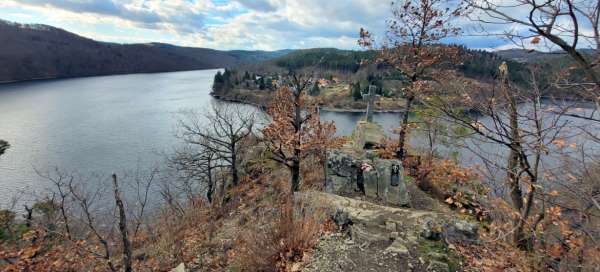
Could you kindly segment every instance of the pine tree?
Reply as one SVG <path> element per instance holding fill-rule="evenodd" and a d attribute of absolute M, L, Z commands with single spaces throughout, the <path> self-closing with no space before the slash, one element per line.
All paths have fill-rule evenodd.
<path fill-rule="evenodd" d="M 360 83 L 358 82 L 355 83 L 351 85 L 353 86 L 351 87 L 352 91 L 352 96 L 355 101 L 361 100 L 362 99 L 362 95 Z"/>
<path fill-rule="evenodd" d="M 222 71 L 218 71 L 214 78 L 213 87 L 213 91 L 216 92 L 221 92 L 223 91 L 224 83 L 224 78 L 222 73 L 220 72 Z"/>
<path fill-rule="evenodd" d="M 376 85 L 376 89 L 375 93 L 378 95 L 383 95 L 383 82 L 380 80 L 376 80 L 374 83 L 375 87 Z"/>
<path fill-rule="evenodd" d="M 320 95 L 320 91 L 321 91 L 319 87 L 318 83 L 315 83 L 311 89 L 310 88 L 309 95 L 312 96 L 318 96 Z"/>
<path fill-rule="evenodd" d="M 258 85 L 260 90 L 264 90 L 266 89 L 266 85 L 265 82 L 264 77 L 260 77 L 258 81 Z"/>

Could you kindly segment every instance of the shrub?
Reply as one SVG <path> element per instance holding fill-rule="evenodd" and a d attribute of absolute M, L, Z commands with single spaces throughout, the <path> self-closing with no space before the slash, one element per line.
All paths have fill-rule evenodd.
<path fill-rule="evenodd" d="M 302 261 L 308 256 L 306 253 L 311 251 L 318 241 L 321 229 L 321 226 L 318 219 L 306 212 L 295 216 L 292 201 L 287 201 L 282 205 L 278 220 L 271 224 L 266 224 L 261 227 L 249 229 L 240 235 L 241 245 L 238 251 L 237 260 L 239 266 L 242 271 L 287 271 L 292 264 Z"/>

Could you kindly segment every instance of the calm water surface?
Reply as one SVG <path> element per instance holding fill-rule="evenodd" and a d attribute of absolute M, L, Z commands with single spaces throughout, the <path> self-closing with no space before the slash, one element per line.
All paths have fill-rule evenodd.
<path fill-rule="evenodd" d="M 0 139 L 8 140 L 12 147 L 0 159 L 0 205 L 6 204 L 17 191 L 34 189 L 46 184 L 36 173 L 35 168 L 44 171 L 57 167 L 70 171 L 104 173 L 120 172 L 141 167 L 148 167 L 159 162 L 162 157 L 156 153 L 168 150 L 176 140 L 173 136 L 178 110 L 194 108 L 206 108 L 212 99 L 209 93 L 213 77 L 217 70 L 110 76 L 0 85 Z"/>
<path fill-rule="evenodd" d="M 66 171 L 76 171 L 83 174 L 94 173 L 106 175 L 139 169 L 148 169 L 164 162 L 164 155 L 159 154 L 170 151 L 179 141 L 174 137 L 179 111 L 187 109 L 206 109 L 213 99 L 209 94 L 216 69 L 185 72 L 108 76 L 0 85 L 0 138 L 8 141 L 12 146 L 4 156 L 0 157 L 0 207 L 7 204 L 14 195 L 21 191 L 32 191 L 45 187 L 48 183 L 36 173 L 36 169 L 46 171 L 56 167 Z M 322 112 L 322 119 L 335 121 L 339 135 L 350 135 L 356 123 L 364 114 L 356 113 Z M 382 124 L 388 132 L 399 124 L 399 115 L 392 113 L 379 113 L 374 116 L 375 121 Z M 481 147 L 496 154 L 497 145 Z M 463 155 L 461 162 L 465 163 L 473 156 Z"/>

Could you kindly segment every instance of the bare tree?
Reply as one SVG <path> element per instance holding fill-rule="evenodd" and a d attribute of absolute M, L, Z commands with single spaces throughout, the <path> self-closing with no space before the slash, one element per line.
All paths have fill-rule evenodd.
<path fill-rule="evenodd" d="M 477 11 L 470 18 L 488 25 L 521 25 L 500 33 L 488 33 L 492 35 L 498 35 L 509 38 L 516 45 L 523 48 L 530 48 L 527 43 L 540 44 L 541 38 L 568 54 L 585 73 L 589 83 L 581 82 L 577 83 L 580 87 L 584 87 L 594 95 L 590 97 L 595 100 L 600 94 L 600 70 L 597 69 L 597 65 L 600 60 L 600 33 L 599 29 L 600 17 L 600 1 L 594 0 L 510 0 L 504 1 L 482 0 L 464 0 Z M 578 50 L 586 47 L 593 48 L 595 52 L 591 57 Z"/>
<path fill-rule="evenodd" d="M 367 30 L 361 29 L 359 43 L 362 47 L 370 49 L 378 49 L 377 61 L 389 65 L 407 78 L 408 86 L 402 90 L 406 103 L 402 115 L 399 134 L 399 141 L 397 155 L 398 159 L 404 159 L 406 154 L 405 146 L 409 128 L 409 117 L 414 105 L 418 100 L 430 87 L 423 79 L 442 72 L 437 67 L 455 61 L 459 51 L 458 47 L 440 45 L 441 40 L 459 33 L 460 29 L 452 25 L 452 21 L 462 14 L 464 10 L 462 6 L 457 5 L 452 9 L 448 8 L 449 1 L 435 0 L 405 0 L 392 3 L 393 18 L 388 23 L 386 40 L 382 45 L 378 45 L 373 37 Z"/>
<path fill-rule="evenodd" d="M 290 169 L 291 175 L 291 192 L 299 191 L 300 185 L 300 172 L 301 160 L 306 153 L 303 154 L 303 137 L 306 132 L 306 127 L 308 122 L 313 116 L 313 111 L 307 107 L 306 92 L 312 81 L 312 77 L 306 77 L 293 74 L 288 76 L 287 82 L 290 87 L 283 87 L 278 91 L 269 108 L 269 114 L 274 121 L 262 131 L 265 134 L 269 148 L 273 153 L 272 159 L 284 165 Z"/>
<path fill-rule="evenodd" d="M 228 166 L 221 164 L 218 153 L 216 153 L 214 148 L 205 147 L 211 144 L 206 140 L 203 144 L 189 144 L 185 147 L 176 151 L 169 159 L 169 166 L 179 173 L 180 179 L 183 179 L 185 183 L 198 182 L 205 184 L 204 188 L 206 192 L 206 197 L 210 204 L 212 203 L 214 198 L 218 181 L 216 175 L 218 170 Z M 189 184 L 186 189 L 189 197 L 192 197 L 196 194 Z"/>
<path fill-rule="evenodd" d="M 525 92 L 509 84 L 507 64 L 502 64 L 500 68 L 501 77 L 499 90 L 493 89 L 483 97 L 479 97 L 476 101 L 469 91 L 470 86 L 454 86 L 453 90 L 446 92 L 449 96 L 442 98 L 434 99 L 431 105 L 443 112 L 447 121 L 465 127 L 474 133 L 476 137 L 472 138 L 473 143 L 467 147 L 483 161 L 491 169 L 500 169 L 508 173 L 506 182 L 514 210 L 519 215 L 514 218 L 512 234 L 514 243 L 524 247 L 528 241 L 524 234 L 524 230 L 533 210 L 534 198 L 543 178 L 541 166 L 543 157 L 548 157 L 548 149 L 555 141 L 561 137 L 561 133 L 568 124 L 563 115 L 555 112 L 549 113 L 542 107 L 541 100 L 544 90 L 539 89 L 535 72 L 531 72 L 533 90 Z M 446 97 L 454 97 L 461 100 L 469 108 L 474 109 L 489 120 L 486 123 L 479 121 L 479 117 L 468 115 L 456 110 L 456 104 L 448 101 Z M 490 154 L 478 149 L 482 145 L 495 145 L 501 147 L 500 153 Z M 500 163 L 502 157 L 507 158 L 506 163 Z M 527 226 L 531 229 L 536 227 Z"/>
<path fill-rule="evenodd" d="M 202 115 L 196 112 L 190 111 L 185 114 L 185 119 L 179 122 L 180 131 L 179 135 L 183 140 L 187 144 L 202 146 L 206 150 L 218 155 L 219 159 L 230 168 L 230 172 L 233 186 L 237 186 L 239 182 L 239 171 L 238 167 L 239 159 L 242 149 L 241 142 L 252 133 L 256 122 L 256 115 L 254 111 L 247 108 L 243 108 L 235 104 L 213 103 L 209 112 Z"/>
<path fill-rule="evenodd" d="M 160 172 L 155 168 L 150 171 L 148 175 L 145 175 L 138 170 L 133 178 L 135 182 L 130 183 L 135 194 L 135 209 L 130 208 L 132 216 L 134 217 L 135 223 L 133 228 L 134 232 L 133 235 L 137 236 L 140 229 L 145 220 L 145 215 L 148 209 L 148 205 L 149 203 L 151 190 L 154 186 L 155 180 Z"/>
<path fill-rule="evenodd" d="M 73 239 L 71 228 L 68 209 L 68 204 L 70 196 L 70 188 L 73 187 L 74 177 L 73 175 L 62 172 L 57 168 L 55 168 L 53 174 L 47 173 L 42 173 L 36 169 L 36 173 L 41 177 L 51 182 L 53 188 L 49 189 L 56 193 L 58 197 L 58 203 L 56 203 L 60 212 L 60 215 L 64 225 L 66 238 L 69 240 Z"/>
<path fill-rule="evenodd" d="M 79 186 L 71 182 L 68 186 L 69 192 L 74 201 L 79 207 L 82 214 L 82 220 L 85 225 L 100 244 L 103 252 L 99 253 L 92 251 L 91 253 L 104 260 L 111 271 L 118 271 L 112 259 L 112 253 L 108 238 L 99 227 L 100 225 L 96 219 L 96 213 L 93 209 L 96 202 L 98 202 L 102 195 L 102 191 L 98 189 L 90 193 L 79 189 Z"/>
<path fill-rule="evenodd" d="M 132 272 L 132 254 L 131 243 L 129 237 L 125 207 L 121 198 L 121 194 L 119 189 L 119 185 L 117 179 L 117 175 L 113 173 L 112 178 L 114 193 L 114 197 L 117 209 L 118 209 L 118 216 L 119 220 L 118 224 L 118 228 L 121 235 L 122 245 L 122 259 L 123 271 L 128 272 Z"/>

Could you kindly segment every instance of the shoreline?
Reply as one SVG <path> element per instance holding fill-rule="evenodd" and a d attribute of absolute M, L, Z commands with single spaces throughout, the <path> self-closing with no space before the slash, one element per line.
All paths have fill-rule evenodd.
<path fill-rule="evenodd" d="M 227 102 L 237 103 L 249 105 L 254 106 L 261 109 L 261 110 L 265 110 L 268 106 L 257 103 L 252 102 L 238 98 L 230 97 L 225 96 L 212 93 L 210 95 L 215 99 Z M 367 109 L 350 109 L 336 108 L 319 106 L 320 111 L 334 112 L 345 113 L 365 113 Z M 394 110 L 390 109 L 391 110 L 374 110 L 373 113 L 401 113 L 405 110 L 401 109 Z"/>
<path fill-rule="evenodd" d="M 247 101 L 237 98 L 233 98 L 215 94 L 212 91 L 209 95 L 218 100 L 226 102 L 236 103 L 254 106 L 262 110 L 266 110 L 268 106 L 260 104 Z"/>
<path fill-rule="evenodd" d="M 319 111 L 320 110 L 331 112 L 350 113 L 365 113 L 367 109 L 345 109 L 339 108 L 323 107 L 319 107 Z M 390 109 L 388 110 L 373 110 L 373 113 L 402 113 L 405 111 L 402 109 L 394 110 Z"/>
<path fill-rule="evenodd" d="M 120 73 L 99 74 L 95 75 L 75 76 L 52 76 L 32 78 L 28 79 L 14 80 L 0 80 L 0 86 L 4 85 L 8 85 L 17 83 L 38 82 L 57 80 L 77 79 L 84 78 L 99 77 L 118 76 L 133 75 L 156 74 L 165 73 L 188 72 L 195 71 L 214 70 L 225 69 L 223 68 L 207 68 L 205 69 L 194 69 L 172 70 L 167 71 L 147 72 L 142 72 Z"/>

